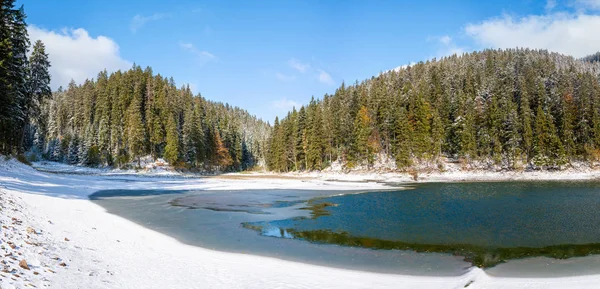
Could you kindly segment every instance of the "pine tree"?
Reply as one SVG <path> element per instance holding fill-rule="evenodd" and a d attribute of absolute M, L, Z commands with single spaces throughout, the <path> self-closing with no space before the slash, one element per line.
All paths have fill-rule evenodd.
<path fill-rule="evenodd" d="M 67 162 L 70 164 L 78 164 L 79 162 L 79 141 L 77 137 L 73 137 L 70 141 L 68 149 Z"/>
<path fill-rule="evenodd" d="M 197 158 L 197 143 L 198 139 L 197 135 L 198 131 L 197 123 L 194 122 L 194 110 L 191 106 L 186 109 L 184 119 L 183 132 L 183 147 L 184 161 L 189 163 L 194 164 Z"/>
<path fill-rule="evenodd" d="M 535 128 L 536 140 L 534 147 L 534 156 L 533 160 L 534 164 L 540 167 L 553 167 L 562 165 L 566 162 L 563 147 L 552 120 L 543 110 L 541 106 L 538 106 L 536 114 Z"/>
<path fill-rule="evenodd" d="M 440 156 L 442 152 L 442 148 L 444 141 L 444 132 L 443 123 L 441 118 L 439 114 L 434 110 L 432 114 L 431 125 L 431 151 L 430 153 L 433 158 L 436 159 Z"/>
<path fill-rule="evenodd" d="M 128 130 L 128 135 L 129 151 L 131 159 L 137 159 L 138 167 L 140 166 L 140 156 L 142 155 L 144 146 L 144 128 L 140 109 L 141 105 L 141 100 L 136 96 L 133 100 L 129 108 L 129 114 L 128 119 L 129 121 L 127 126 Z"/>
<path fill-rule="evenodd" d="M 192 136 L 191 140 L 195 145 L 196 159 L 194 160 L 197 165 L 203 162 L 206 158 L 206 140 L 204 136 L 205 131 L 202 120 L 204 118 L 202 104 L 199 100 L 194 107 L 192 118 L 192 125 L 191 129 Z"/>
<path fill-rule="evenodd" d="M 522 122 L 521 128 L 522 142 L 521 146 L 527 160 L 528 162 L 532 156 L 532 152 L 534 141 L 532 126 L 532 114 L 530 106 L 529 96 L 525 87 L 522 87 L 521 90 L 520 107 L 519 105 L 521 124 Z"/>
<path fill-rule="evenodd" d="M 395 127 L 395 146 L 394 151 L 396 166 L 402 169 L 412 166 L 411 153 L 411 129 L 409 124 L 406 110 L 404 107 L 400 107 L 397 114 L 396 118 Z"/>
<path fill-rule="evenodd" d="M 313 98 L 309 107 L 309 127 L 307 139 L 307 169 L 312 170 L 318 170 L 322 169 L 323 152 L 324 150 L 323 141 L 322 122 L 322 118 L 321 109 Z"/>
<path fill-rule="evenodd" d="M 179 135 L 177 130 L 177 126 L 176 122 L 173 117 L 169 117 L 168 120 L 167 127 L 166 144 L 164 156 L 165 160 L 174 166 L 178 162 L 179 158 Z"/>
<path fill-rule="evenodd" d="M 413 140 L 415 144 L 421 144 L 413 147 L 414 156 L 418 159 L 429 158 L 428 152 L 431 152 L 431 142 L 429 137 L 431 130 L 431 109 L 429 103 L 424 98 L 422 92 L 416 92 L 409 108 L 409 118 L 411 123 L 413 123 Z"/>
<path fill-rule="evenodd" d="M 82 141 L 79 141 L 78 153 L 77 160 L 78 158 L 78 162 L 77 164 L 83 165 L 87 165 L 87 164 L 89 161 L 88 156 L 89 152 L 89 148 L 86 144 L 86 141 L 84 140 L 80 140 Z"/>
<path fill-rule="evenodd" d="M 517 165 L 517 161 L 521 154 L 521 149 L 519 146 L 521 142 L 521 137 L 519 133 L 519 118 L 516 103 L 511 102 L 507 102 L 504 106 L 503 118 L 502 123 L 501 139 L 503 144 L 503 150 L 505 158 L 508 162 L 508 166 L 512 169 Z"/>
<path fill-rule="evenodd" d="M 296 142 L 295 147 L 296 154 L 295 159 L 297 164 L 296 170 L 303 170 L 307 168 L 307 160 L 306 155 L 307 145 L 308 139 L 307 141 L 306 126 L 306 112 L 304 107 L 301 107 L 298 113 L 298 115 L 295 130 L 296 137 L 295 138 Z"/>
<path fill-rule="evenodd" d="M 362 106 L 359 110 L 356 116 L 354 123 L 354 129 L 352 147 L 352 155 L 354 160 L 359 163 L 364 160 L 369 158 L 369 150 L 368 141 L 371 134 L 371 120 L 368 114 L 368 111 L 366 107 Z"/>
<path fill-rule="evenodd" d="M 28 110 L 31 102 L 31 95 L 27 89 L 28 67 L 27 51 L 28 53 L 29 42 L 25 20 L 26 16 L 22 7 L 19 9 L 14 9 L 14 0 L 5 0 L 0 3 L 0 153 L 22 152 L 25 148 L 26 133 L 30 132 L 29 123 L 30 114 Z"/>
<path fill-rule="evenodd" d="M 498 99 L 496 96 L 492 96 L 491 101 L 487 113 L 487 123 L 488 142 L 487 146 L 491 149 L 487 151 L 487 156 L 491 158 L 495 163 L 495 164 L 499 164 L 502 158 L 501 128 L 502 125 L 500 108 L 498 103 Z"/>
<path fill-rule="evenodd" d="M 60 140 L 58 139 L 52 139 L 52 140 L 48 146 L 48 150 L 49 158 L 51 161 L 60 162 L 62 161 L 62 154 Z"/>
<path fill-rule="evenodd" d="M 52 91 L 51 93 L 50 84 L 51 78 L 49 73 L 50 63 L 48 56 L 45 51 L 45 47 L 41 40 L 37 40 L 33 47 L 33 51 L 29 59 L 29 65 L 28 90 L 31 95 L 30 113 L 34 116 L 40 115 L 39 114 L 40 105 L 44 99 L 51 97 Z"/>
<path fill-rule="evenodd" d="M 462 104 L 459 110 L 459 114 L 455 120 L 454 123 L 458 140 L 458 157 L 468 162 L 472 161 L 477 155 L 477 149 L 476 130 L 474 105 L 472 99 L 465 94 L 461 94 Z"/>
<path fill-rule="evenodd" d="M 18 151 L 24 151 L 24 147 L 25 135 L 29 129 L 30 111 L 29 109 L 32 105 L 32 96 L 29 92 L 27 86 L 28 73 L 29 65 L 27 55 L 30 45 L 27 32 L 27 25 L 25 21 L 26 16 L 24 12 L 23 5 L 17 10 L 13 10 L 14 17 L 11 26 L 11 52 L 12 56 L 9 63 L 9 78 L 13 89 L 14 96 L 17 101 L 17 105 L 14 110 L 14 122 L 17 126 L 18 132 L 15 140 Z"/>
<path fill-rule="evenodd" d="M 561 139 L 563 140 L 565 151 L 566 156 L 572 156 L 576 154 L 576 147 L 574 131 L 575 127 L 574 122 L 576 113 L 574 109 L 573 98 L 571 91 L 564 93 L 561 99 L 561 123 L 560 127 L 561 133 Z"/>

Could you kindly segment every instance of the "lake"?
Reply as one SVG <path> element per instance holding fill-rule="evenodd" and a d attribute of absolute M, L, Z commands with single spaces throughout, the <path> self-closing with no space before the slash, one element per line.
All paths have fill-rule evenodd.
<path fill-rule="evenodd" d="M 122 216 L 154 230 L 170 235 L 186 243 L 217 250 L 261 255 L 314 264 L 371 271 L 419 275 L 461 275 L 472 265 L 489 268 L 508 261 L 537 256 L 574 260 L 582 266 L 593 272 L 599 270 L 597 259 L 571 258 L 600 253 L 600 182 L 484 182 L 478 183 L 436 183 L 412 185 L 401 189 L 374 192 L 354 191 L 266 190 L 238 191 L 138 191 L 113 190 L 96 192 L 90 198 L 110 212 Z"/>

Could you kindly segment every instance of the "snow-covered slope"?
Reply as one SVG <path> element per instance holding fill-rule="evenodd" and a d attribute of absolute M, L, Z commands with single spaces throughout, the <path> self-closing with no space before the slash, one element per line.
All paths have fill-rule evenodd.
<path fill-rule="evenodd" d="M 32 257 L 31 252 L 36 253 L 35 247 L 22 252 L 34 268 L 56 268 L 55 255 L 68 266 L 53 269 L 56 273 L 39 275 L 25 274 L 26 282 L 13 281 L 11 273 L 3 273 L 2 288 L 26 288 L 27 281 L 39 287 L 62 288 L 427 288 L 464 288 L 468 283 L 470 288 L 595 288 L 600 282 L 600 276 L 596 275 L 562 278 L 517 278 L 491 277 L 479 268 L 472 268 L 464 276 L 448 277 L 408 276 L 354 271 L 310 265 L 251 255 L 219 252 L 183 244 L 172 238 L 150 230 L 117 216 L 106 213 L 104 209 L 87 200 L 86 196 L 97 190 L 115 188 L 144 188 L 185 189 L 196 188 L 229 189 L 268 188 L 354 189 L 358 188 L 381 189 L 382 185 L 374 183 L 336 182 L 313 179 L 278 179 L 237 175 L 221 178 L 154 178 L 150 181 L 132 176 L 113 177 L 89 175 L 65 175 L 40 172 L 12 160 L 0 162 L 0 189 L 5 196 L 17 202 L 16 208 L 19 212 L 16 218 L 24 221 L 17 229 L 21 236 L 10 235 L 3 227 L 0 233 L 13 243 L 21 242 L 28 226 L 42 233 L 41 242 L 48 245 L 43 255 Z M 8 222 L 12 217 L 8 210 L 2 209 L 0 220 Z"/>

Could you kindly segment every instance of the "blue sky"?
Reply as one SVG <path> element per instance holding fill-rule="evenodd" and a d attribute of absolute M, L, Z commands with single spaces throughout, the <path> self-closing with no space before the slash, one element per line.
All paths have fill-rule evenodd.
<path fill-rule="evenodd" d="M 21 0 L 16 4 L 24 4 L 32 39 L 42 39 L 47 45 L 52 63 L 53 86 L 65 85 L 72 78 L 80 82 L 105 68 L 111 71 L 128 68 L 134 63 L 152 67 L 155 73 L 174 77 L 178 85 L 186 83 L 206 98 L 239 106 L 264 119 L 272 122 L 276 115 L 283 116 L 293 105 L 306 104 L 312 96 L 321 97 L 326 93 L 333 93 L 343 80 L 348 83 L 367 78 L 389 69 L 426 59 L 490 47 L 521 47 L 544 48 L 578 57 L 600 50 L 600 41 L 595 35 L 600 29 L 600 0 L 534 1 L 266 1 L 167 1 L 145 0 L 119 1 L 55 1 Z"/>

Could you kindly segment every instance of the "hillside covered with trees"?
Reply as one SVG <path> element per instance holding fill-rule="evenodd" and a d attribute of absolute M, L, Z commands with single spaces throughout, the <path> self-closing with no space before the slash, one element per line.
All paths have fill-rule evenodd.
<path fill-rule="evenodd" d="M 42 42 L 36 41 L 29 57 L 30 45 L 27 33 L 26 16 L 23 7 L 16 9 L 13 1 L 1 1 L 0 9 L 0 154 L 22 155 L 26 151 L 31 158 L 41 157 L 54 161 L 91 166 L 106 165 L 114 167 L 121 167 L 140 162 L 141 157 L 151 155 L 154 159 L 163 158 L 176 166 L 199 171 L 237 171 L 264 164 L 265 143 L 270 131 L 269 124 L 251 115 L 247 111 L 221 103 L 209 101 L 198 95 L 194 96 L 188 86 L 177 88 L 174 80 L 153 74 L 152 68 L 143 69 L 135 65 L 126 72 L 118 71 L 109 75 L 106 71 L 100 72 L 96 79 L 78 85 L 71 81 L 68 87 L 52 93 L 50 87 L 49 60 Z"/>
<path fill-rule="evenodd" d="M 370 168 L 383 159 L 393 159 L 396 169 L 408 171 L 423 168 L 443 168 L 448 161 L 457 162 L 465 168 L 500 169 L 563 169 L 576 162 L 592 164 L 600 160 L 600 65 L 598 53 L 581 59 L 541 50 L 520 49 L 488 50 L 435 59 L 382 73 L 370 79 L 350 85 L 342 84 L 336 91 L 290 112 L 282 119 L 275 119 L 272 126 L 239 108 L 208 100 L 192 93 L 188 86 L 177 87 L 174 80 L 135 65 L 129 71 L 103 72 L 81 84 L 71 83 L 65 88 L 52 93 L 50 89 L 49 60 L 43 43 L 39 41 L 31 45 L 28 38 L 25 11 L 14 7 L 14 1 L 1 1 L 0 9 L 0 154 L 28 154 L 71 164 L 120 167 L 140 164 L 141 157 L 163 158 L 179 167 L 200 171 L 236 171 L 264 165 L 271 170 L 281 172 L 323 169 L 335 163 L 347 168 Z"/>
<path fill-rule="evenodd" d="M 273 171 L 320 170 L 337 161 L 347 168 L 372 166 L 379 156 L 393 158 L 399 170 L 412 170 L 425 166 L 442 168 L 445 160 L 459 161 L 465 168 L 474 167 L 490 169 L 562 168 L 576 161 L 591 162 L 600 159 L 600 67 L 593 56 L 581 60 L 543 50 L 510 49 L 506 50 L 488 50 L 436 59 L 383 73 L 376 77 L 350 85 L 342 84 L 335 92 L 289 113 L 285 118 L 275 120 L 269 143 L 267 165 Z"/>
<path fill-rule="evenodd" d="M 44 126 L 34 138 L 37 150 L 44 153 L 48 159 L 72 164 L 121 166 L 140 160 L 142 156 L 151 155 L 155 158 L 163 158 L 172 164 L 190 169 L 229 171 L 243 170 L 258 165 L 263 159 L 263 148 L 270 129 L 268 124 L 239 108 L 207 100 L 199 95 L 194 96 L 188 86 L 177 88 L 174 81 L 152 73 L 152 68 L 143 69 L 135 64 L 131 70 L 109 74 L 105 71 L 98 74 L 97 78 L 77 86 L 73 81 L 66 90 L 59 89 L 44 106 Z"/>

